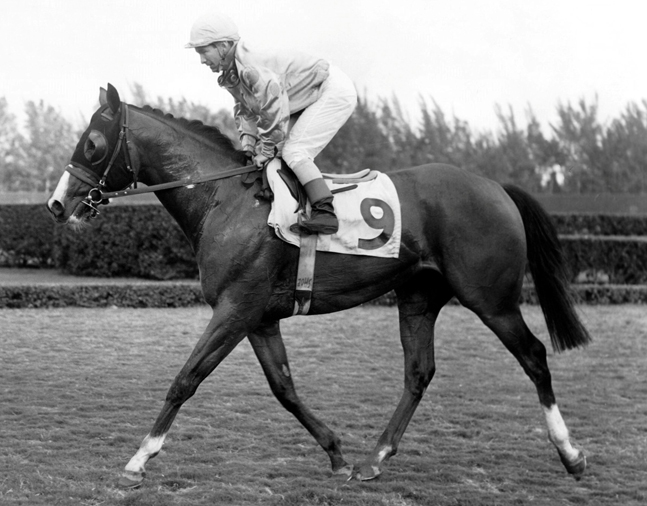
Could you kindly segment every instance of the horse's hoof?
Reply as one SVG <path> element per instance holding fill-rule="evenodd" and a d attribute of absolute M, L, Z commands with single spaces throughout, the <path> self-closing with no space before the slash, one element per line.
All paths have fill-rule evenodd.
<path fill-rule="evenodd" d="M 578 481 L 581 479 L 586 469 L 587 465 L 586 457 L 580 452 L 580 458 L 576 460 L 577 461 L 566 469 L 571 474 L 572 474 L 575 480 Z"/>
<path fill-rule="evenodd" d="M 586 457 L 582 452 L 578 450 L 578 457 L 574 461 L 570 462 L 563 458 L 561 458 L 562 462 L 566 469 L 569 474 L 571 474 L 576 481 L 579 481 L 582 477 L 586 469 L 587 465 Z"/>
<path fill-rule="evenodd" d="M 142 485 L 145 475 L 144 471 L 141 473 L 128 471 L 124 471 L 120 477 L 118 483 L 118 487 L 126 489 L 134 489 L 139 487 Z"/>
<path fill-rule="evenodd" d="M 360 467 L 359 471 L 355 474 L 355 478 L 359 481 L 369 481 L 377 478 L 383 473 L 378 466 L 371 465 L 365 464 Z"/>
<path fill-rule="evenodd" d="M 352 479 L 353 477 L 353 473 L 354 467 L 352 464 L 348 464 L 332 472 L 333 476 L 338 476 L 345 477 L 348 481 Z"/>

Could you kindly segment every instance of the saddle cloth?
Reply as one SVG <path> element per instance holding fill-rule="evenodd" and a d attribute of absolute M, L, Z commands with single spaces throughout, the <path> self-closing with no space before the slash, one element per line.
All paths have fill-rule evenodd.
<path fill-rule="evenodd" d="M 394 185 L 386 174 L 374 171 L 377 176 L 366 182 L 356 183 L 355 179 L 343 179 L 343 174 L 336 180 L 332 174 L 323 176 L 334 195 L 335 211 L 340 222 L 339 231 L 332 235 L 320 234 L 317 243 L 317 251 L 388 258 L 398 258 L 401 238 L 401 215 L 399 199 Z M 281 165 L 270 163 L 267 167 L 268 182 L 274 194 L 271 210 L 268 219 L 268 225 L 273 228 L 280 239 L 296 246 L 300 246 L 300 236 L 290 230 L 290 226 L 297 223 L 298 216 L 297 212 L 298 204 L 283 180 L 277 172 Z M 356 188 L 336 193 L 334 191 L 357 186 Z M 307 208 L 310 212 L 310 203 Z"/>

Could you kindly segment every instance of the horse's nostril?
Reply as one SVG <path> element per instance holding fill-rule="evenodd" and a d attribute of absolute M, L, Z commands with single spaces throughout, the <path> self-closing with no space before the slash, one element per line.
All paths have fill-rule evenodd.
<path fill-rule="evenodd" d="M 51 199 L 48 203 L 48 208 L 52 214 L 56 217 L 60 217 L 64 212 L 64 208 L 63 204 L 59 201 L 54 199 Z"/>

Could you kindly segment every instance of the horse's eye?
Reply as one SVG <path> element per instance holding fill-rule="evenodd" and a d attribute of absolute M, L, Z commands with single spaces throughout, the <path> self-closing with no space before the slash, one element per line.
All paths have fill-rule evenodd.
<path fill-rule="evenodd" d="M 84 149 L 85 158 L 94 165 L 98 164 L 104 160 L 107 154 L 107 142 L 105 137 L 100 131 L 92 130 L 85 142 Z"/>

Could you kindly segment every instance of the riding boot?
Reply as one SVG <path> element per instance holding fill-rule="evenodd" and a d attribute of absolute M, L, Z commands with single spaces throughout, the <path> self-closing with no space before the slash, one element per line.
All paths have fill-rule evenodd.
<path fill-rule="evenodd" d="M 336 233 L 339 227 L 339 223 L 333 207 L 333 197 L 331 196 L 319 200 L 312 204 L 310 218 L 300 223 L 302 228 L 311 233 L 332 234 Z"/>
<path fill-rule="evenodd" d="M 334 210 L 333 201 L 333 196 L 323 178 L 317 178 L 305 184 L 304 188 L 311 204 L 311 212 L 309 218 L 299 223 L 299 226 L 302 231 L 313 234 L 333 234 L 337 232 L 339 227 L 339 223 Z"/>

